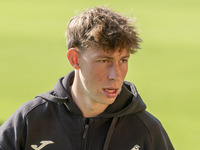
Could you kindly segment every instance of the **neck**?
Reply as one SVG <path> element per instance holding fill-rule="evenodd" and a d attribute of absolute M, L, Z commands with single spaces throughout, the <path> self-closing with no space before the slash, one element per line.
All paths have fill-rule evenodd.
<path fill-rule="evenodd" d="M 84 117 L 88 118 L 90 117 L 94 117 L 102 113 L 108 106 L 108 105 L 103 104 L 96 102 L 89 97 L 88 96 L 85 92 L 83 86 L 80 85 L 80 81 L 77 79 L 76 74 L 75 72 L 75 74 L 74 81 L 71 87 L 71 93 L 73 100 L 79 108 L 81 111 Z"/>

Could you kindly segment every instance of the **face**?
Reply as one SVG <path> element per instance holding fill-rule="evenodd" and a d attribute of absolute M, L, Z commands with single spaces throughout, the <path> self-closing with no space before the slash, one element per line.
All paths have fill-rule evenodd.
<path fill-rule="evenodd" d="M 95 103 L 99 103 L 107 105 L 112 104 L 116 98 L 120 91 L 124 80 L 127 73 L 128 67 L 129 52 L 125 49 L 121 51 L 122 52 L 117 51 L 111 54 L 104 51 L 100 49 L 88 48 L 85 52 L 81 53 L 79 59 L 79 63 L 80 67 L 79 72 L 79 86 L 84 98 L 87 98 L 90 102 Z"/>

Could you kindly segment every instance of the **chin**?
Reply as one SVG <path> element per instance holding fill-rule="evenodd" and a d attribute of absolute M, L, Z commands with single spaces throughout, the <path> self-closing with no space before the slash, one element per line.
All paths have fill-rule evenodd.
<path fill-rule="evenodd" d="M 105 103 L 103 104 L 111 105 L 113 102 L 114 104 L 114 102 L 116 98 L 110 98 L 104 101 Z"/>

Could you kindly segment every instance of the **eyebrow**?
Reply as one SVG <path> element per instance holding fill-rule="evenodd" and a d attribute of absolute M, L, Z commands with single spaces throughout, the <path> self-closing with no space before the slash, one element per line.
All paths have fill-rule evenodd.
<path fill-rule="evenodd" d="M 97 56 L 97 58 L 99 58 L 103 59 L 101 58 L 106 59 L 113 60 L 114 58 L 115 57 L 103 56 Z M 125 56 L 120 59 L 128 58 L 131 56 L 129 55 Z"/>

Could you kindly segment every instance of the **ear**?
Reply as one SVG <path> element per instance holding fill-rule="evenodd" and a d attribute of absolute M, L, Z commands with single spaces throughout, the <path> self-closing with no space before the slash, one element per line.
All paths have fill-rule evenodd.
<path fill-rule="evenodd" d="M 79 54 L 79 50 L 78 52 L 77 48 L 72 48 L 70 49 L 69 49 L 67 53 L 67 57 L 70 63 L 74 69 L 80 69 L 79 62 L 78 63 Z"/>

